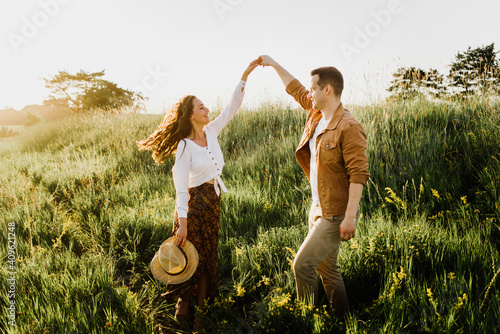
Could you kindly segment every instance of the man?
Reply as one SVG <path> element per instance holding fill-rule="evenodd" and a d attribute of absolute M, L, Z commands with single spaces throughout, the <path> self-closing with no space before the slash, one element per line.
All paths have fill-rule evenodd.
<path fill-rule="evenodd" d="M 343 76 L 335 67 L 323 67 L 311 71 L 311 86 L 309 91 L 277 62 L 267 55 L 263 55 L 261 65 L 273 67 L 280 77 L 288 92 L 308 113 L 303 135 L 295 154 L 298 161 L 310 181 L 313 201 L 309 216 L 309 232 L 296 255 L 294 262 L 294 270 L 298 299 L 317 303 L 318 285 L 316 271 L 320 274 L 328 299 L 338 316 L 343 316 L 348 309 L 348 301 L 342 277 L 337 264 L 337 257 L 341 241 L 346 241 L 355 236 L 356 221 L 359 214 L 359 203 L 363 188 L 369 177 L 366 149 L 366 135 L 360 123 L 341 104 L 341 95 L 343 88 Z"/>

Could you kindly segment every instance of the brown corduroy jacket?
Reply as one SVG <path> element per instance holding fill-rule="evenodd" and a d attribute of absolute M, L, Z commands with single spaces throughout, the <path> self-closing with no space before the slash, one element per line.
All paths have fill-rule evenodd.
<path fill-rule="evenodd" d="M 318 136 L 316 140 L 316 157 L 318 184 L 318 193 L 323 217 L 342 215 L 346 213 L 349 194 L 349 183 L 359 183 L 365 185 L 369 177 L 368 164 L 366 152 L 367 142 L 365 133 L 360 123 L 340 104 L 325 129 Z M 312 102 L 307 96 L 309 91 L 296 79 L 287 84 L 286 91 L 308 112 L 307 119 L 303 134 L 295 154 L 300 165 L 309 179 L 310 175 L 310 155 L 309 142 L 322 115 L 321 111 L 312 108 Z"/>

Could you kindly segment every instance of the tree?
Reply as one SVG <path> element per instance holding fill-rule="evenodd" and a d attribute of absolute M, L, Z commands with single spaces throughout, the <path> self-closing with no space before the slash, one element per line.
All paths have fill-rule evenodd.
<path fill-rule="evenodd" d="M 412 99 L 418 96 L 427 97 L 440 97 L 446 93 L 446 87 L 443 82 L 443 76 L 437 70 L 433 69 L 426 71 L 422 69 L 413 67 L 407 68 L 399 68 L 393 75 L 393 81 L 391 86 L 387 90 L 391 92 L 390 99 Z"/>
<path fill-rule="evenodd" d="M 498 92 L 500 81 L 500 70 L 499 63 L 494 50 L 494 42 L 492 44 L 474 49 L 469 48 L 463 53 L 459 52 L 450 66 L 450 71 L 448 76 L 451 82 L 451 86 L 455 87 L 455 95 L 468 95 L 484 91 L 485 90 L 492 89 Z"/>
<path fill-rule="evenodd" d="M 103 79 L 105 71 L 89 73 L 82 70 L 74 75 L 66 71 L 61 71 L 50 79 L 44 79 L 46 88 L 50 89 L 51 93 L 45 101 L 55 105 L 65 105 L 72 109 L 75 113 L 80 113 L 92 109 L 98 109 L 111 110 L 131 106 L 135 103 L 144 99 L 140 94 L 120 88 L 114 83 Z"/>
<path fill-rule="evenodd" d="M 82 98 L 84 106 L 88 109 L 97 108 L 106 110 L 117 109 L 123 106 L 131 106 L 134 102 L 134 93 L 120 88 L 114 83 L 103 80 L 99 80 L 96 85 L 86 91 Z"/>

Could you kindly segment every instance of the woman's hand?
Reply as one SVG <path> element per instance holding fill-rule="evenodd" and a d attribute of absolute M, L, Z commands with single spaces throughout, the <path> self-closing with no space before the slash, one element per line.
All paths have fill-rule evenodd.
<path fill-rule="evenodd" d="M 177 246 L 184 246 L 185 242 L 186 242 L 188 233 L 187 224 L 187 218 L 179 218 L 179 227 L 177 230 L 176 234 L 177 242 Z"/>
<path fill-rule="evenodd" d="M 248 75 L 262 62 L 262 58 L 260 57 L 252 61 L 244 72 L 240 80 L 247 81 Z"/>

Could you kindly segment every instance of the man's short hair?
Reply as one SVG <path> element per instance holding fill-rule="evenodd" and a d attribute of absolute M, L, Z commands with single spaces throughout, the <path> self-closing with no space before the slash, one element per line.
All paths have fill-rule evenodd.
<path fill-rule="evenodd" d="M 322 90 L 326 84 L 330 84 L 333 88 L 335 96 L 340 97 L 342 93 L 343 89 L 343 77 L 341 73 L 337 68 L 333 67 L 320 67 L 311 71 L 311 76 L 318 75 L 319 79 L 318 84 Z"/>

